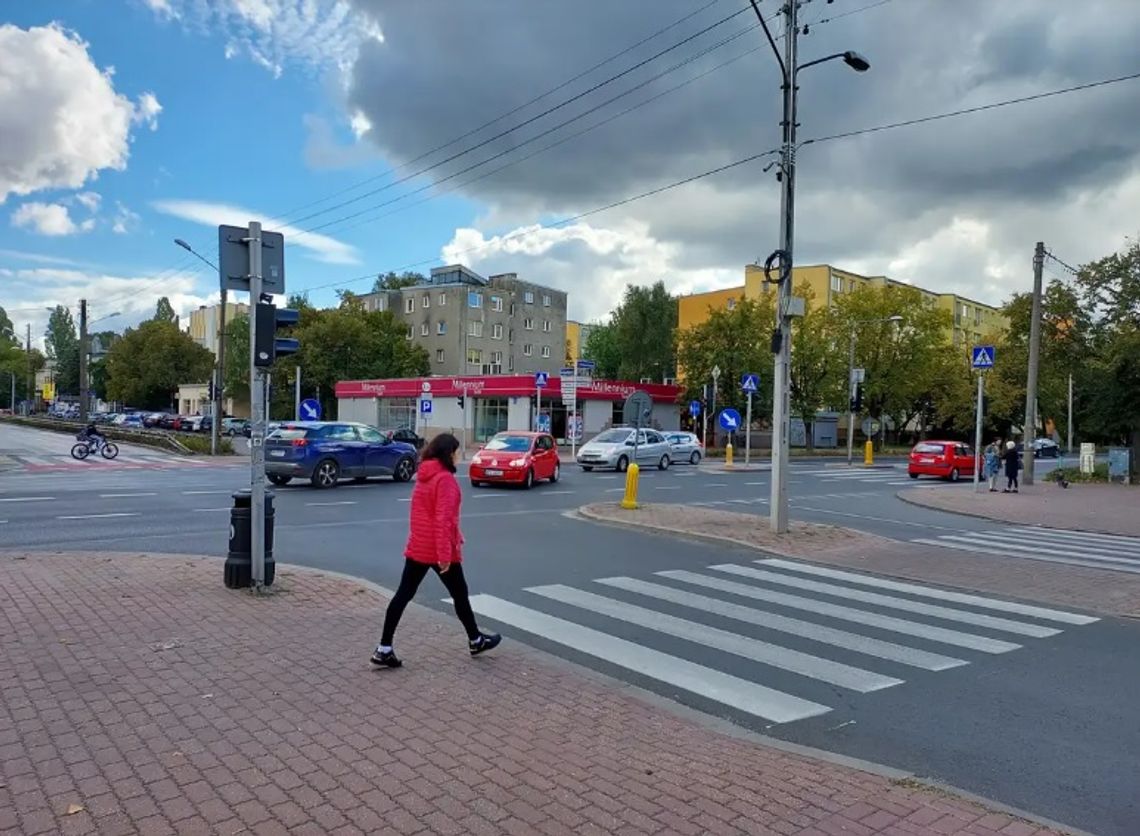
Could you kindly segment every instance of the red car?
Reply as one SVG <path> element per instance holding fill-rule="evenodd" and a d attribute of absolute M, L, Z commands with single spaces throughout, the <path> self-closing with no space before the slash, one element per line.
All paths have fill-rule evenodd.
<path fill-rule="evenodd" d="M 914 446 L 909 456 L 908 471 L 910 478 L 916 479 L 921 475 L 935 476 L 955 481 L 964 476 L 974 477 L 975 456 L 971 447 L 961 442 L 949 441 L 923 441 Z"/>
<path fill-rule="evenodd" d="M 553 437 L 547 433 L 521 432 L 503 432 L 492 437 L 487 443 L 471 460 L 469 472 L 471 483 L 475 488 L 488 483 L 499 483 L 514 484 L 529 488 L 538 480 L 558 481 L 560 474 L 560 458 Z"/>

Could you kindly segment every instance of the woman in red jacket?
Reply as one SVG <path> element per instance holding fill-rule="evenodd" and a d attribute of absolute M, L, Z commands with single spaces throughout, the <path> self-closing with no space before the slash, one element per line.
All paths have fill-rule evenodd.
<path fill-rule="evenodd" d="M 474 656 L 494 648 L 502 641 L 499 634 L 480 632 L 469 601 L 468 591 L 461 564 L 463 538 L 459 528 L 461 493 L 455 474 L 460 441 L 454 436 L 446 433 L 435 437 L 424 450 L 411 500 L 410 527 L 405 553 L 406 560 L 399 586 L 387 609 L 381 640 L 370 659 L 374 665 L 394 668 L 402 665 L 392 648 L 395 630 L 406 606 L 412 599 L 429 569 L 436 572 L 452 597 L 456 613 L 468 633 L 470 654 Z"/>

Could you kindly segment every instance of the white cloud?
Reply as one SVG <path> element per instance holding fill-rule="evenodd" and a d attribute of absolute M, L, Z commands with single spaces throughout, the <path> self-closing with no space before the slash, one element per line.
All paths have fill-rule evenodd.
<path fill-rule="evenodd" d="M 316 70 L 332 69 L 344 76 L 352 66 L 362 43 L 384 39 L 376 22 L 354 9 L 351 0 L 173 0 L 145 0 L 160 16 L 181 18 L 193 29 L 225 35 L 224 54 L 228 60 L 243 54 L 278 78 L 290 64 Z"/>
<path fill-rule="evenodd" d="M 371 120 L 360 110 L 355 110 L 350 117 L 350 126 L 354 135 L 358 140 L 365 136 L 372 128 Z"/>
<path fill-rule="evenodd" d="M 117 234 L 125 234 L 131 231 L 137 227 L 141 220 L 140 216 L 118 201 L 116 203 L 116 210 L 112 218 L 112 231 Z"/>
<path fill-rule="evenodd" d="M 89 192 L 81 192 L 74 195 L 74 201 L 78 203 L 93 213 L 97 212 L 101 203 L 101 196 L 99 193 L 87 191 Z"/>
<path fill-rule="evenodd" d="M 66 258 L 38 253 L 33 253 L 24 251 L 7 249 L 0 249 L 0 259 L 5 259 L 10 261 L 59 265 L 76 266 L 80 266 L 78 262 Z"/>
<path fill-rule="evenodd" d="M 90 57 L 87 44 L 79 36 L 54 24 L 25 30 L 7 23 L 0 30 L 0 117 L 0 204 L 11 194 L 24 195 L 49 187 L 80 188 L 104 169 L 125 170 L 128 158 L 131 127 L 139 113 L 150 114 L 143 119 L 152 125 L 157 101 L 148 93 L 138 107 L 114 88 L 111 70 L 99 70 Z"/>
<path fill-rule="evenodd" d="M 134 117 L 135 122 L 144 124 L 152 131 L 156 131 L 158 126 L 158 115 L 162 112 L 163 108 L 153 93 L 149 92 L 144 92 L 139 98 Z"/>
<path fill-rule="evenodd" d="M 157 201 L 152 204 L 159 212 L 209 226 L 223 225 L 246 226 L 251 219 L 257 219 L 261 214 L 248 209 L 231 205 L 188 200 L 170 199 Z M 303 231 L 290 225 L 267 222 L 265 228 L 284 234 L 287 251 L 292 246 L 298 246 L 313 253 L 317 260 L 333 264 L 359 264 L 360 260 L 356 249 L 350 245 L 324 235 Z"/>
<path fill-rule="evenodd" d="M 55 203 L 29 202 L 20 206 L 11 216 L 12 225 L 18 228 L 30 229 L 39 234 L 49 236 L 65 236 L 89 231 L 95 228 L 95 219 L 87 219 L 78 224 L 73 221 L 67 206 Z"/>

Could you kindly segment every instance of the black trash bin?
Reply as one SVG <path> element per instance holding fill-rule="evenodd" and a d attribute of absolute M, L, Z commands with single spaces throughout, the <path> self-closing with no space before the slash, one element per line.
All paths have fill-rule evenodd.
<path fill-rule="evenodd" d="M 227 589 L 248 588 L 252 582 L 251 529 L 251 490 L 244 489 L 232 493 L 234 502 L 231 512 L 228 553 L 224 565 L 224 582 Z M 274 492 L 266 490 L 265 499 L 265 579 L 265 586 L 272 585 L 275 575 L 275 562 L 273 558 L 273 540 L 275 511 L 273 506 Z"/>

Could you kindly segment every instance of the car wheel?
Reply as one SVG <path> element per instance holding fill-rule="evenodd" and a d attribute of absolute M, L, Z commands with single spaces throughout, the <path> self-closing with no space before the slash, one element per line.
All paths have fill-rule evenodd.
<path fill-rule="evenodd" d="M 698 465 L 701 460 L 701 455 L 699 451 L 694 451 L 691 455 L 689 460 L 692 465 Z"/>
<path fill-rule="evenodd" d="M 658 463 L 658 469 L 662 471 L 667 470 L 670 464 L 670 460 L 668 455 L 663 455 Z"/>
<path fill-rule="evenodd" d="M 915 473 L 910 473 L 908 474 L 911 479 L 915 479 L 915 480 L 919 478 L 919 474 Z"/>
<path fill-rule="evenodd" d="M 583 472 L 592 472 L 593 468 L 592 466 L 587 466 L 583 465 L 582 468 Z"/>
<path fill-rule="evenodd" d="M 325 459 L 320 462 L 314 470 L 311 480 L 314 487 L 325 489 L 335 487 L 339 479 L 339 467 L 334 459 Z"/>
<path fill-rule="evenodd" d="M 522 486 L 524 490 L 528 490 L 532 488 L 534 484 L 534 471 L 531 469 L 527 470 Z"/>
<path fill-rule="evenodd" d="M 558 482 L 560 477 L 560 464 L 556 464 L 549 481 L 553 484 Z"/>
<path fill-rule="evenodd" d="M 284 486 L 290 483 L 292 477 L 275 474 L 269 474 L 267 477 L 272 484 L 279 486 Z"/>
<path fill-rule="evenodd" d="M 409 457 L 403 457 L 397 464 L 393 477 L 395 481 L 405 483 L 411 480 L 415 470 L 415 463 L 413 459 Z"/>
<path fill-rule="evenodd" d="M 949 481 L 954 482 L 958 482 L 960 477 L 959 469 L 953 468 L 949 475 Z"/>
<path fill-rule="evenodd" d="M 618 472 L 626 472 L 628 468 L 629 464 L 629 460 L 626 456 L 622 456 L 617 460 L 616 468 Z"/>

